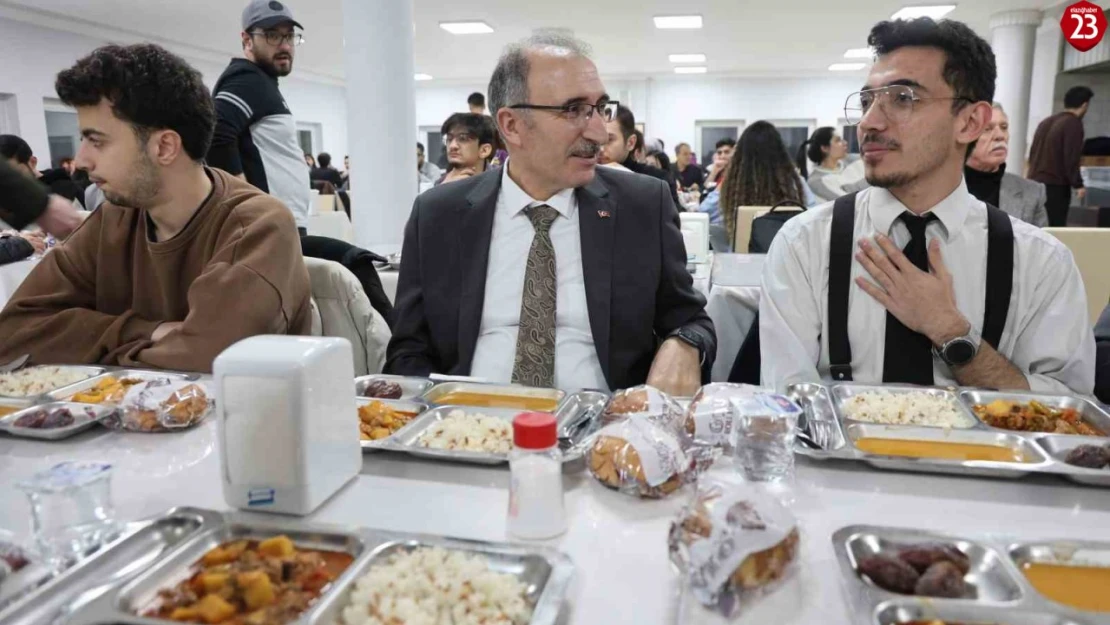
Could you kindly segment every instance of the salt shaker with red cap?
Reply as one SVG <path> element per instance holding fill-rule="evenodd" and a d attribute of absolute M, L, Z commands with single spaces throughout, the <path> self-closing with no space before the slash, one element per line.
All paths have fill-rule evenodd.
<path fill-rule="evenodd" d="M 562 453 L 557 445 L 557 431 L 555 418 L 552 414 L 535 412 L 518 414 L 513 421 L 514 447 L 509 456 L 511 478 L 508 517 L 508 532 L 517 538 L 538 540 L 552 538 L 565 532 L 566 524 L 562 478 Z"/>

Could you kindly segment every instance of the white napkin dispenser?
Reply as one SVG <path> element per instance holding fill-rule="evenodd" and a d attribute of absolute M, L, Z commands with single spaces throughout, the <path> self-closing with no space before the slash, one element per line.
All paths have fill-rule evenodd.
<path fill-rule="evenodd" d="M 362 461 L 355 396 L 352 346 L 346 339 L 284 336 L 252 336 L 231 346 L 215 359 L 216 414 L 224 496 L 228 506 L 253 511 L 305 515 L 311 513 L 361 471 Z"/>

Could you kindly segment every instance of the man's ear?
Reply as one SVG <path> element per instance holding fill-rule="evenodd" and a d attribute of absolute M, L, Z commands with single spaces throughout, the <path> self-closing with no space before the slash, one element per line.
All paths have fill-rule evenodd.
<path fill-rule="evenodd" d="M 626 139 L 626 148 L 629 153 L 634 154 L 637 148 L 637 136 L 634 134 L 630 134 Z"/>
<path fill-rule="evenodd" d="M 36 156 L 32 155 L 29 160 L 29 164 L 31 168 L 32 169 L 37 171 L 38 167 L 38 160 Z"/>
<path fill-rule="evenodd" d="M 479 154 L 480 158 L 484 160 L 490 158 L 494 152 L 492 144 L 481 144 L 479 148 Z"/>
<path fill-rule="evenodd" d="M 522 138 L 521 136 L 523 127 L 528 122 L 523 118 L 529 113 L 526 111 L 517 111 L 507 108 L 502 108 L 497 113 L 495 120 L 499 132 L 505 144 L 520 147 Z"/>
<path fill-rule="evenodd" d="M 170 130 L 160 130 L 151 134 L 146 146 L 148 150 L 153 150 L 152 160 L 162 166 L 167 166 L 173 163 L 184 151 L 181 137 L 177 132 Z"/>
<path fill-rule="evenodd" d="M 992 105 L 988 102 L 977 102 L 961 112 L 962 122 L 957 129 L 956 141 L 964 147 L 977 141 L 989 124 L 993 115 Z"/>

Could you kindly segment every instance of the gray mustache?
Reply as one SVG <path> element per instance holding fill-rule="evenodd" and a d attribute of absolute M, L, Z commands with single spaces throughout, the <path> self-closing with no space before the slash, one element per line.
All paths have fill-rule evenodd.
<path fill-rule="evenodd" d="M 600 144 L 591 141 L 576 145 L 570 152 L 571 156 L 589 158 L 593 158 L 599 153 L 601 148 Z"/>

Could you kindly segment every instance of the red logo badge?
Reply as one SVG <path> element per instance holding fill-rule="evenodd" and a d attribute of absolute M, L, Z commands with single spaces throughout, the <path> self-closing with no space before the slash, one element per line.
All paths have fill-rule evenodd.
<path fill-rule="evenodd" d="M 1107 25 L 1107 20 L 1104 12 L 1101 7 L 1086 0 L 1083 0 L 1067 7 L 1062 16 L 1060 24 L 1066 41 L 1073 47 L 1082 52 L 1089 51 L 1102 41 Z"/>

